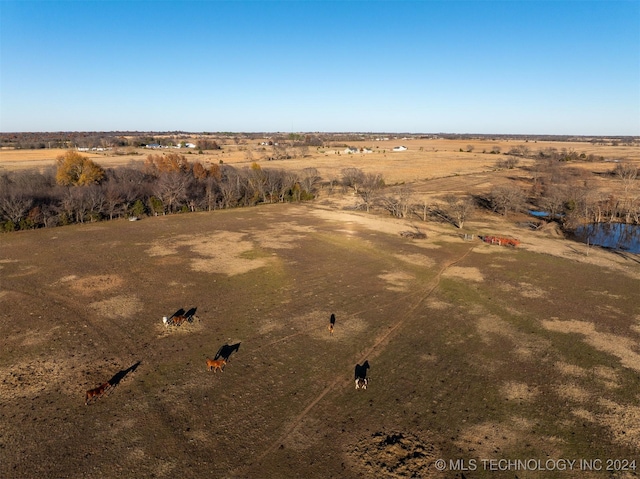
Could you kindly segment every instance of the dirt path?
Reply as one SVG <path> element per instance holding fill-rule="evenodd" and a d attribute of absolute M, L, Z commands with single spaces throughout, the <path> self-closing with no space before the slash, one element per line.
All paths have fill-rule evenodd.
<path fill-rule="evenodd" d="M 409 309 L 397 322 L 381 335 L 376 340 L 373 345 L 366 350 L 356 362 L 360 364 L 364 361 L 376 357 L 381 353 L 383 349 L 382 345 L 401 327 L 412 314 L 424 301 L 430 297 L 433 292 L 438 286 L 442 276 L 447 270 L 466 258 L 474 248 L 472 245 L 462 256 L 443 265 L 435 277 L 422 291 Z M 341 375 L 332 382 L 304 408 L 302 412 L 297 416 L 276 441 L 272 441 L 272 445 L 263 451 L 253 463 L 246 465 L 231 473 L 231 476 L 240 475 L 246 470 L 259 464 L 266 457 L 271 454 L 294 433 L 308 414 L 325 396 L 336 388 L 340 384 L 347 386 L 351 383 L 351 379 L 347 380 Z M 303 333 L 301 332 L 292 334 L 280 339 L 258 347 L 257 349 L 261 349 L 273 345 Z"/>

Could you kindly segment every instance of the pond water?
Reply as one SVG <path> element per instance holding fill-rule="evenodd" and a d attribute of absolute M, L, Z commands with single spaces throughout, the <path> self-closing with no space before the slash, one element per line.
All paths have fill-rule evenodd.
<path fill-rule="evenodd" d="M 596 223 L 582 226 L 577 228 L 574 234 L 577 240 L 586 243 L 616 250 L 634 253 L 640 253 L 640 225 L 632 225 L 616 223 Z"/>
<path fill-rule="evenodd" d="M 542 218 L 546 218 L 550 216 L 550 214 L 549 212 L 541 211 L 529 210 L 528 213 L 533 216 L 536 217 Z"/>

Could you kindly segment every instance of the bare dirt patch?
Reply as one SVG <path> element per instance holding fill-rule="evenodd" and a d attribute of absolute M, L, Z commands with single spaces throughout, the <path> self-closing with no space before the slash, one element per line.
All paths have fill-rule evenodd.
<path fill-rule="evenodd" d="M 135 315 L 144 310 L 144 303 L 134 295 L 118 295 L 107 299 L 95 302 L 89 304 L 89 307 L 96 311 L 101 316 L 108 318 L 129 318 L 134 319 Z"/>
<path fill-rule="evenodd" d="M 607 409 L 607 412 L 598 415 L 597 419 L 610 429 L 616 441 L 629 446 L 636 448 L 640 447 L 640 406 L 636 405 L 623 405 L 604 399 L 600 399 L 599 403 Z"/>
<path fill-rule="evenodd" d="M 591 392 L 584 388 L 575 384 L 568 383 L 557 386 L 555 389 L 556 393 L 561 397 L 578 403 L 583 403 L 587 402 L 592 399 L 593 395 Z"/>
<path fill-rule="evenodd" d="M 75 276 L 63 278 L 60 281 L 64 283 L 68 282 L 72 290 L 83 295 L 89 295 L 96 292 L 101 293 L 117 288 L 123 284 L 123 280 L 121 276 L 115 275 L 96 275 L 82 278 L 76 278 Z"/>
<path fill-rule="evenodd" d="M 355 463 L 357 469 L 364 472 L 366 477 L 400 478 L 412 477 L 431 478 L 438 478 L 443 477 L 442 473 L 438 472 L 433 465 L 434 461 L 440 457 L 440 452 L 431 442 L 411 433 L 392 431 L 380 431 L 359 440 L 346 454 L 348 458 Z"/>
<path fill-rule="evenodd" d="M 500 423 L 488 422 L 479 424 L 465 429 L 457 443 L 462 449 L 473 451 L 476 456 L 482 458 L 492 457 L 498 451 L 506 452 L 518 447 L 525 441 L 529 443 L 544 440 L 548 456 L 561 457 L 562 447 L 562 442 L 559 438 L 551 436 L 544 438 L 531 434 L 534 424 L 532 420 L 522 417 L 514 416 Z"/>
<path fill-rule="evenodd" d="M 222 231 L 209 236 L 187 236 L 183 235 L 173 239 L 171 242 L 159 241 L 152 245 L 147 252 L 151 256 L 167 256 L 178 255 L 183 248 L 190 252 L 190 263 L 193 270 L 202 272 L 235 275 L 245 273 L 257 268 L 264 267 L 269 259 L 259 257 L 251 258 L 245 257 L 255 249 L 252 241 L 247 239 L 247 233 L 235 233 Z"/>
<path fill-rule="evenodd" d="M 409 290 L 410 282 L 414 277 L 412 275 L 402 272 L 386 272 L 378 277 L 383 280 L 386 284 L 387 289 L 391 291 L 396 291 L 401 292 Z"/>
<path fill-rule="evenodd" d="M 531 401 L 539 395 L 539 391 L 537 387 L 529 385 L 525 383 L 516 381 L 509 381 L 501 386 L 502 393 L 508 400 Z"/>
<path fill-rule="evenodd" d="M 565 333 L 576 333 L 584 336 L 587 343 L 599 350 L 613 355 L 619 358 L 623 366 L 640 371 L 640 355 L 635 350 L 637 343 L 629 338 L 607 333 L 600 332 L 596 331 L 594 324 L 589 322 L 573 320 L 564 321 L 550 320 L 543 320 L 542 323 L 544 327 L 550 330 Z"/>
<path fill-rule="evenodd" d="M 393 256 L 407 263 L 429 268 L 435 266 L 435 260 L 427 256 L 420 254 L 396 254 Z"/>
<path fill-rule="evenodd" d="M 479 282 L 484 280 L 482 273 L 476 268 L 470 267 L 464 267 L 454 266 L 447 269 L 443 275 L 443 276 L 448 277 L 453 277 L 458 278 L 469 281 L 477 281 Z"/>

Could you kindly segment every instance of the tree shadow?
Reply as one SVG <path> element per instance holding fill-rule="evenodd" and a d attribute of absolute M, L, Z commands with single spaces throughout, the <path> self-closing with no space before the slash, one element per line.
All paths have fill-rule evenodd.
<path fill-rule="evenodd" d="M 241 342 L 239 342 L 232 345 L 226 344 L 220 347 L 214 358 L 216 360 L 221 358 L 228 362 L 230 359 L 231 354 L 239 350 Z"/>
<path fill-rule="evenodd" d="M 107 382 L 111 387 L 115 387 L 130 373 L 134 372 L 141 363 L 141 360 L 126 369 L 118 372 Z"/>

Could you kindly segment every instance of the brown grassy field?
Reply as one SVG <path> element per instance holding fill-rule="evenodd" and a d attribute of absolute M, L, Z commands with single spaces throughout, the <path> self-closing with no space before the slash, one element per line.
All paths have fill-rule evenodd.
<path fill-rule="evenodd" d="M 225 163 L 240 167 L 249 166 L 255 161 L 264 166 L 298 170 L 310 166 L 317 168 L 325 179 L 340 176 L 340 169 L 350 167 L 360 168 L 366 172 L 381 173 L 389 184 L 422 180 L 489 171 L 493 170 L 497 161 L 504 158 L 504 154 L 516 146 L 526 146 L 534 152 L 552 148 L 603 157 L 609 161 L 602 161 L 574 164 L 592 171 L 607 171 L 612 169 L 611 160 L 620 159 L 640 164 L 640 146 L 636 144 L 615 146 L 581 142 L 539 141 L 534 142 L 512 141 L 425 139 L 399 139 L 386 141 L 354 141 L 348 143 L 351 147 L 372 149 L 372 153 L 344 154 L 345 144 L 335 142 L 326 147 L 310 147 L 305 156 L 285 160 L 265 161 L 265 157 L 272 156 L 272 147 L 260 146 L 258 141 L 226 144 L 221 142 L 221 150 L 208 151 L 198 154 L 192 150 L 155 150 L 126 148 L 101 152 L 82 152 L 88 157 L 105 167 L 125 165 L 131 162 L 142 162 L 148 154 L 170 151 L 184 154 L 191 161 L 200 161 L 203 165 Z M 0 172 L 28 168 L 43 168 L 55 165 L 55 158 L 65 153 L 63 149 L 37 150 L 0 150 Z M 392 152 L 393 147 L 403 145 L 409 149 L 402 152 Z M 497 148 L 502 154 L 491 154 Z M 466 151 L 472 145 L 472 151 Z"/>
<path fill-rule="evenodd" d="M 622 255 L 570 242 L 552 227 L 532 231 L 515 220 L 479 213 L 460 231 L 447 224 L 412 222 L 338 208 L 354 199 L 324 192 L 314 204 L 289 204 L 80 225 L 0 235 L 0 477 L 121 477 L 356 478 L 360 477 L 489 478 L 638 478 L 640 443 L 640 262 L 635 255 Z M 439 147 L 431 153 L 409 146 L 408 152 L 318 156 L 265 164 L 282 167 L 316 166 L 325 176 L 351 165 L 383 173 L 388 183 L 420 179 L 428 194 L 486 188 L 508 178 L 494 167 L 495 155 Z M 222 373 L 208 372 L 205 363 L 223 344 L 241 344 Z M 509 235 L 522 241 L 516 249 L 463 240 L 463 233 Z M 194 322 L 166 329 L 161 319 L 179 309 L 197 308 Z M 367 359 L 370 365 L 368 390 L 354 390 L 353 369 Z M 85 392 L 111 379 L 117 386 L 86 406 Z M 495 470 L 502 459 L 527 461 L 529 468 Z M 223 151 L 225 163 L 250 164 L 243 154 Z M 399 234 L 416 226 L 428 235 L 425 239 L 408 239 Z M 326 329 L 332 312 L 338 318 L 333 336 Z M 577 461 L 567 470 L 548 470 L 564 461 Z M 583 460 L 596 467 L 586 472 Z"/>

